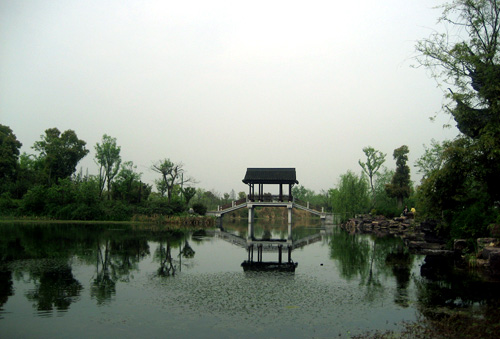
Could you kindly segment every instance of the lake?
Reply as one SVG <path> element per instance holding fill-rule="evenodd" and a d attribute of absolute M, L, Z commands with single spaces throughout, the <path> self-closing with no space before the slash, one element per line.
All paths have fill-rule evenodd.
<path fill-rule="evenodd" d="M 318 220 L 295 222 L 289 235 L 288 225 L 258 220 L 254 226 L 254 239 L 271 239 L 284 241 L 282 261 L 288 262 L 287 244 L 295 244 L 289 258 L 298 265 L 294 271 L 266 270 L 244 270 L 241 264 L 250 257 L 245 244 L 249 226 L 245 223 L 224 223 L 224 231 L 168 231 L 159 226 L 143 225 L 35 224 L 0 224 L 0 334 L 1 338 L 80 337 L 201 337 L 205 338 L 294 337 L 347 337 L 370 330 L 401 329 L 401 321 L 415 321 L 430 308 L 444 307 L 469 309 L 486 304 L 492 298 L 498 301 L 499 284 L 484 285 L 473 278 L 451 273 L 437 272 L 430 277 L 421 275 L 425 257 L 410 254 L 398 238 L 378 238 L 367 235 L 350 235 L 333 226 L 323 227 Z M 277 261 L 279 254 L 276 247 L 262 250 L 262 262 Z M 256 250 L 252 259 L 258 259 Z"/>

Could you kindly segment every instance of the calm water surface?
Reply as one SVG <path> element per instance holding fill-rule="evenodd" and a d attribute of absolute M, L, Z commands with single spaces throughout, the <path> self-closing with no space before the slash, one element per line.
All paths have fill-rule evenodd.
<path fill-rule="evenodd" d="M 408 254 L 399 240 L 366 236 L 350 236 L 333 227 L 325 229 L 314 222 L 310 225 L 293 225 L 292 238 L 297 245 L 302 238 L 310 242 L 292 251 L 291 258 L 299 264 L 294 272 L 244 272 L 240 264 L 248 258 L 248 253 L 237 239 L 246 239 L 247 225 L 225 225 L 226 234 L 218 232 L 170 232 L 138 226 L 60 225 L 0 225 L 0 334 L 1 338 L 80 337 L 214 337 L 346 337 L 369 330 L 398 329 L 401 321 L 414 321 L 423 307 L 462 304 L 472 308 L 485 302 L 481 298 L 455 294 L 440 298 L 444 291 L 457 291 L 464 286 L 450 286 L 451 282 L 432 281 L 420 276 L 424 258 Z M 259 222 L 256 226 L 255 238 L 287 238 L 287 226 Z M 277 261 L 278 253 L 264 251 L 263 261 Z"/>

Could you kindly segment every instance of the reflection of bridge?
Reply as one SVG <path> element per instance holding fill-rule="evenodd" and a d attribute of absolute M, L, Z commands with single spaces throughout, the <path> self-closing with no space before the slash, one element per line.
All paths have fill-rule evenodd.
<path fill-rule="evenodd" d="M 294 249 L 301 248 L 314 243 L 324 240 L 325 236 L 326 236 L 332 232 L 326 229 L 321 229 L 320 233 L 314 234 L 297 240 L 287 239 L 253 240 L 249 241 L 249 240 L 237 235 L 218 229 L 215 232 L 216 237 L 218 237 L 228 242 L 236 245 L 243 248 L 248 248 L 250 243 L 258 246 L 262 246 L 264 251 L 268 252 L 272 252 L 277 251 L 279 246 L 285 245 L 293 250 Z"/>
<path fill-rule="evenodd" d="M 248 259 L 241 264 L 245 271 L 250 270 L 262 270 L 267 271 L 271 270 L 288 271 L 293 272 L 298 264 L 293 262 L 291 255 L 292 250 L 298 248 L 321 241 L 328 233 L 327 229 L 323 227 L 320 232 L 297 240 L 293 240 L 291 224 L 288 225 L 288 235 L 287 239 L 255 239 L 253 230 L 254 226 L 252 222 L 249 225 L 249 233 L 246 239 L 240 236 L 218 229 L 215 231 L 215 235 L 228 242 L 244 248 L 248 251 Z M 263 252 L 278 252 L 278 261 L 263 261 Z M 282 254 L 284 248 L 288 254 L 288 259 L 283 261 Z M 254 262 L 254 249 L 257 249 L 257 260 Z"/>

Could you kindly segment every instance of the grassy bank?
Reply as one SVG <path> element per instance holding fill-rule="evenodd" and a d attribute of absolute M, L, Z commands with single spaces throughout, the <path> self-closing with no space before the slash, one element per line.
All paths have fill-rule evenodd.
<path fill-rule="evenodd" d="M 84 220 L 60 220 L 43 217 L 0 217 L 0 223 L 37 223 L 44 224 L 42 223 L 53 224 L 110 224 L 108 225 L 121 224 L 127 225 L 132 224 L 147 224 L 164 225 L 187 226 L 191 226 L 199 228 L 210 228 L 215 227 L 215 218 L 203 216 L 166 216 L 160 215 L 150 216 L 134 215 L 130 221 L 116 221 Z"/>

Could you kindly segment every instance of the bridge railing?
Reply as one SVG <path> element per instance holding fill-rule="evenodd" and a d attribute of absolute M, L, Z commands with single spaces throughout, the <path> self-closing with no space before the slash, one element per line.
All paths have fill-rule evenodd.
<path fill-rule="evenodd" d="M 289 197 L 288 195 L 282 195 L 281 197 L 278 195 L 273 195 L 269 193 L 263 195 L 262 199 L 258 200 L 259 196 L 254 196 L 252 200 L 250 196 L 237 200 L 232 201 L 226 204 L 218 206 L 218 211 L 220 211 L 243 204 L 249 201 L 272 202 L 287 202 Z M 309 209 L 324 213 L 324 208 L 318 205 L 311 204 L 307 201 L 301 200 L 293 197 L 293 202 L 294 202 Z"/>
<path fill-rule="evenodd" d="M 324 212 L 324 208 L 318 205 L 311 204 L 307 201 L 299 200 L 301 199 L 294 198 L 294 202 L 300 205 L 319 212 Z"/>
<path fill-rule="evenodd" d="M 237 206 L 247 202 L 247 198 L 243 198 L 241 199 L 235 200 L 230 203 L 220 206 L 218 208 L 219 212 L 221 210 L 225 210 L 225 209 Z"/>

